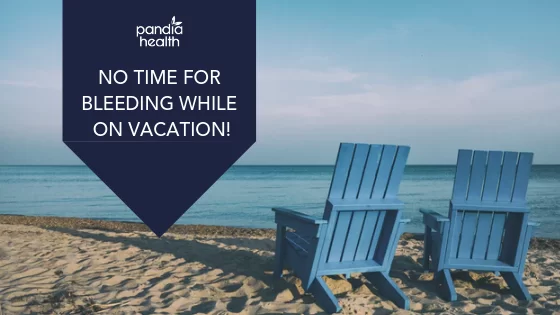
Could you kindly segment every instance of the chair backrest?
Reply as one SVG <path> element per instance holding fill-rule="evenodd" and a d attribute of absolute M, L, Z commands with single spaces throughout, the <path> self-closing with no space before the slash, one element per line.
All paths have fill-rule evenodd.
<path fill-rule="evenodd" d="M 339 149 L 328 196 L 329 199 L 366 200 L 377 200 L 396 197 L 410 148 L 407 146 L 341 143 Z"/>
<path fill-rule="evenodd" d="M 533 156 L 533 153 L 504 152 L 498 151 L 485 151 L 459 150 L 457 164 L 455 179 L 452 197 L 452 201 L 466 201 L 473 202 L 486 201 L 491 202 L 495 201 L 500 202 L 524 203 L 525 202 Z"/>
<path fill-rule="evenodd" d="M 383 262 L 398 220 L 402 203 L 396 199 L 399 187 L 404 171 L 410 148 L 406 146 L 386 145 L 377 145 L 342 143 L 340 146 L 329 192 L 324 217 L 329 221 L 326 240 L 323 249 L 321 259 L 324 263 L 331 263 L 355 261 L 369 261 L 376 260 L 379 264 Z"/>
<path fill-rule="evenodd" d="M 449 259 L 476 260 L 498 260 L 510 264 L 514 264 L 519 251 L 517 246 L 520 236 L 524 233 L 529 211 L 526 205 L 526 196 L 532 163 L 533 153 L 490 151 L 459 150 L 454 184 L 450 208 L 450 227 L 447 256 Z"/>

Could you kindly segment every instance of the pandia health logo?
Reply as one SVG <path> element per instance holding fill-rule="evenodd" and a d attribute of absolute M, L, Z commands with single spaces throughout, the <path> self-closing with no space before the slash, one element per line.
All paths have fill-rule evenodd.
<path fill-rule="evenodd" d="M 183 27 L 181 26 L 182 22 L 176 21 L 175 16 L 173 16 L 170 24 L 163 26 L 136 26 L 136 35 L 139 40 L 140 47 L 180 47 L 180 41 L 177 35 L 183 35 Z"/>

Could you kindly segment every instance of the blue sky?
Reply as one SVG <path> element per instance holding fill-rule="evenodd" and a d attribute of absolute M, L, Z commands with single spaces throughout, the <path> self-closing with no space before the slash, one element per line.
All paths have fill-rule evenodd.
<path fill-rule="evenodd" d="M 534 151 L 536 163 L 560 164 L 560 29 L 560 1 L 390 1 L 344 1 L 258 0 L 257 25 L 258 87 L 258 126 L 257 143 L 239 162 L 245 164 L 332 164 L 339 142 L 395 143 L 412 145 L 409 162 L 415 164 L 454 163 L 458 148 Z M 72 164 L 80 162 L 61 142 L 61 26 L 61 1 L 28 0 L 24 1 L 1 1 L 0 6 L 0 129 L 0 164 Z"/>

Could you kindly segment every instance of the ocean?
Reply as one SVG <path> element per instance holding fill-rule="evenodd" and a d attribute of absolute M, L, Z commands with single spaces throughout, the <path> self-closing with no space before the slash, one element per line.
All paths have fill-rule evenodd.
<path fill-rule="evenodd" d="M 178 220 L 179 224 L 197 224 L 268 228 L 275 227 L 272 207 L 277 206 L 285 207 L 320 217 L 322 213 L 332 174 L 333 166 L 233 166 Z M 0 166 L 0 214 L 9 214 L 35 216 L 60 216 L 136 222 L 140 221 L 131 210 L 85 166 Z M 407 166 L 398 196 L 407 204 L 403 217 L 411 219 L 407 232 L 423 232 L 423 224 L 418 208 L 429 208 L 447 215 L 454 175 L 455 166 Z M 532 167 L 532 176 L 529 184 L 528 197 L 532 220 L 541 223 L 536 232 L 537 236 L 560 239 L 560 165 L 551 166 L 537 165 Z"/>

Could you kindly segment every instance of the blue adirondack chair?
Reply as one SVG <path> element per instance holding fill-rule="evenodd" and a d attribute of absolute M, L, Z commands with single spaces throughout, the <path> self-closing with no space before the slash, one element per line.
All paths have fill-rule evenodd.
<path fill-rule="evenodd" d="M 444 298 L 454 302 L 457 298 L 450 272 L 451 269 L 482 271 L 492 271 L 503 276 L 514 296 L 521 300 L 530 300 L 531 296 L 522 282 L 522 278 L 527 252 L 534 228 L 538 224 L 528 221 L 529 209 L 526 203 L 526 195 L 532 162 L 533 154 L 512 152 L 459 150 L 454 184 L 448 218 L 433 211 L 421 209 L 425 226 L 424 269 L 434 271 L 434 281 Z"/>
<path fill-rule="evenodd" d="M 284 208 L 273 208 L 277 225 L 275 264 L 274 274 L 277 278 L 282 276 L 284 263 L 288 264 L 302 281 L 303 288 L 314 295 L 317 302 L 325 311 L 332 313 L 342 310 L 337 300 L 321 277 L 331 275 L 344 275 L 348 278 L 351 273 L 363 273 L 379 292 L 401 308 L 408 309 L 410 301 L 388 275 L 403 225 L 410 220 L 401 219 L 403 203 L 397 199 L 398 189 L 405 167 L 410 147 L 405 146 L 341 143 L 322 220 Z"/>

